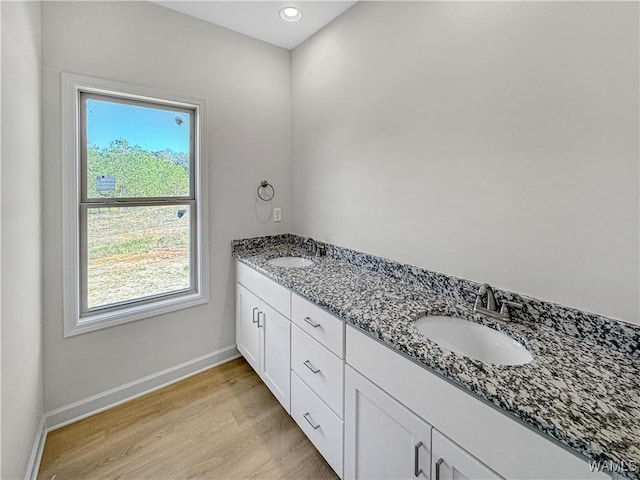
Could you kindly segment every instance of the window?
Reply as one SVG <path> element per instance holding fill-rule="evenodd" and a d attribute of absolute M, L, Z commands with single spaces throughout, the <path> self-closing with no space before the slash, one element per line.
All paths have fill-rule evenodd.
<path fill-rule="evenodd" d="M 201 158 L 205 100 L 139 87 L 63 73 L 63 146 L 65 215 L 65 336 L 78 334 L 207 302 L 206 239 L 206 222 L 202 211 L 206 177 Z"/>

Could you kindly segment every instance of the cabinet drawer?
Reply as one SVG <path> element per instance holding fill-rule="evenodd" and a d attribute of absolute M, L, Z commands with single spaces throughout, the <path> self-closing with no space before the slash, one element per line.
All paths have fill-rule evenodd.
<path fill-rule="evenodd" d="M 343 417 L 343 392 L 344 362 L 304 332 L 294 325 L 292 332 L 291 367 L 308 386 L 337 413 L 339 417 Z"/>
<path fill-rule="evenodd" d="M 291 306 L 291 320 L 299 327 L 308 334 L 326 347 L 339 357 L 344 359 L 344 322 L 299 296 L 292 293 Z"/>
<path fill-rule="evenodd" d="M 237 261 L 237 282 L 241 284 L 288 318 L 290 318 L 290 310 L 291 296 L 290 291 L 244 264 Z"/>
<path fill-rule="evenodd" d="M 299 426 L 338 475 L 342 479 L 343 457 L 343 422 L 320 399 L 294 372 L 291 377 L 291 415 Z"/>

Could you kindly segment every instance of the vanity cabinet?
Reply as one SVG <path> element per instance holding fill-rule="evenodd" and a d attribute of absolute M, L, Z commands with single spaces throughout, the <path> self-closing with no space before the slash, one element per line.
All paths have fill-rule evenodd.
<path fill-rule="evenodd" d="M 347 365 L 345 373 L 345 432 L 344 475 L 346 479 L 430 479 L 431 441 L 431 426 L 364 377 Z"/>
<path fill-rule="evenodd" d="M 287 316 L 290 309 L 289 292 L 279 285 L 254 271 L 245 271 L 248 267 L 238 263 L 238 281 L 236 295 L 236 343 L 238 349 L 289 414 L 290 410 L 290 363 L 291 323 Z M 279 306 L 280 311 L 273 306 L 270 301 Z"/>
<path fill-rule="evenodd" d="M 504 478 L 560 480 L 610 478 L 606 473 L 592 471 L 586 461 L 513 418 L 492 407 L 416 363 L 238 261 L 237 269 L 236 342 L 240 352 L 340 477 L 352 479 L 495 479 Z"/>

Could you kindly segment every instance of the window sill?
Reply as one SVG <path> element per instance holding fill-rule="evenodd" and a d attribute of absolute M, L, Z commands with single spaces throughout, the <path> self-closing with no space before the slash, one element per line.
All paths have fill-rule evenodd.
<path fill-rule="evenodd" d="M 75 320 L 73 325 L 65 325 L 64 337 L 66 338 L 115 326 L 184 309 L 203 304 L 208 303 L 208 298 L 200 293 L 190 293 L 156 301 L 152 303 L 120 308 L 118 310 L 93 314 Z"/>

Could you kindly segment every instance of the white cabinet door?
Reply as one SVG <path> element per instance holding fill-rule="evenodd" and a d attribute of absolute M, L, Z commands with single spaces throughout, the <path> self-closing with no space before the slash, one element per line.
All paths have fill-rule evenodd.
<path fill-rule="evenodd" d="M 347 365 L 345 369 L 345 426 L 344 475 L 348 479 L 430 479 L 431 426 Z"/>
<path fill-rule="evenodd" d="M 432 469 L 434 480 L 472 480 L 501 479 L 502 477 L 498 475 L 466 451 L 433 428 L 432 435 Z"/>
<path fill-rule="evenodd" d="M 261 378 L 289 414 L 290 411 L 290 321 L 284 316 L 241 285 L 237 283 L 236 328 L 236 342 L 238 350 Z"/>
<path fill-rule="evenodd" d="M 259 299 L 240 284 L 237 285 L 236 324 L 236 343 L 239 351 L 255 371 L 259 373 L 260 351 L 260 334 L 257 321 L 257 316 L 259 309 Z"/>
<path fill-rule="evenodd" d="M 258 316 L 261 350 L 259 375 L 289 414 L 290 412 L 290 340 L 291 336 L 289 320 L 264 302 L 260 300 L 260 309 Z"/>

